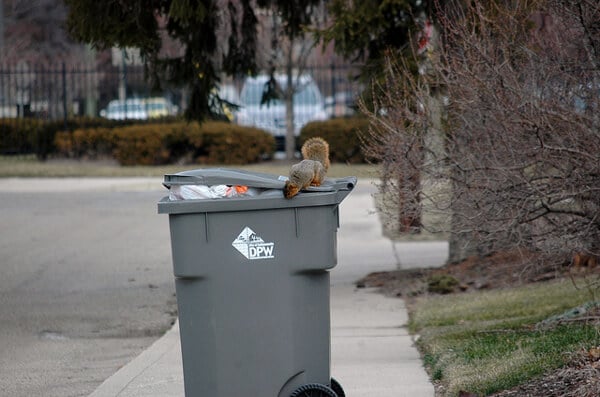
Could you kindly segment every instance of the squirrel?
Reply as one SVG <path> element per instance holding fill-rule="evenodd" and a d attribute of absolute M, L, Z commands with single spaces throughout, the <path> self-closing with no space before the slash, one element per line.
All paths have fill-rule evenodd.
<path fill-rule="evenodd" d="M 288 199 L 292 198 L 301 190 L 309 186 L 320 186 L 324 179 L 330 165 L 329 154 L 329 145 L 323 138 L 315 137 L 307 140 L 303 145 L 301 149 L 303 160 L 291 167 L 290 176 L 284 187 L 284 197 Z"/>

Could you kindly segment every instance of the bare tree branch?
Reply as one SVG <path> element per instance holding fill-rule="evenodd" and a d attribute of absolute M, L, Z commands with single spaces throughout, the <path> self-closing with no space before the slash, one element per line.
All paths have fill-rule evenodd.
<path fill-rule="evenodd" d="M 399 221 L 399 232 L 414 232 L 416 228 L 460 236 L 461 244 L 474 248 L 457 256 L 510 248 L 534 252 L 558 262 L 581 250 L 600 257 L 600 5 L 594 0 L 539 0 L 471 2 L 466 5 L 457 0 L 447 2 L 437 15 L 441 40 L 434 55 L 415 57 L 415 61 L 425 73 L 415 74 L 411 62 L 390 58 L 386 72 L 386 80 L 374 88 L 375 106 L 362 106 L 372 122 L 367 146 L 372 156 L 382 163 L 382 192 L 394 198 L 398 219 L 410 219 L 411 228 Z M 442 222 L 432 222 L 430 214 L 438 214 Z"/>

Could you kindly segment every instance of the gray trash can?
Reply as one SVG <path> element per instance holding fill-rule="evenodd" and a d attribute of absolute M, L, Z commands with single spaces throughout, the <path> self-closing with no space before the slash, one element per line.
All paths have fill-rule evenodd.
<path fill-rule="evenodd" d="M 356 178 L 327 179 L 321 187 L 312 187 L 291 199 L 282 198 L 283 178 L 273 175 L 222 169 L 201 169 L 165 176 L 164 185 L 170 188 L 176 185 L 243 185 L 266 190 L 253 197 L 172 201 L 166 196 L 158 203 L 158 212 L 169 214 L 173 264 L 178 306 L 185 389 L 187 397 L 287 397 L 303 395 L 333 397 L 345 396 L 343 390 L 330 376 L 330 282 L 328 270 L 337 265 L 336 235 L 339 224 L 338 205 L 356 185 Z"/>

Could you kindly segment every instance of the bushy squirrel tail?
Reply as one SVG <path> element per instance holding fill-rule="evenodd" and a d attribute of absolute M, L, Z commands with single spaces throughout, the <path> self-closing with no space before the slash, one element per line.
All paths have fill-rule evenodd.
<path fill-rule="evenodd" d="M 304 159 L 307 159 L 321 162 L 326 171 L 328 170 L 330 165 L 329 154 L 329 144 L 322 138 L 318 137 L 314 137 L 307 140 L 303 145 L 301 149 L 302 155 Z"/>

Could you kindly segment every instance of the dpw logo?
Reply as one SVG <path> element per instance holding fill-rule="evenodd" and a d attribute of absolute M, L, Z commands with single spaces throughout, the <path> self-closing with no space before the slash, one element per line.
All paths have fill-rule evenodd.
<path fill-rule="evenodd" d="M 245 227 L 235 240 L 233 241 L 232 246 L 248 259 L 252 260 L 257 259 L 267 259 L 274 258 L 274 243 L 272 242 L 267 243 L 252 230 L 248 227 Z"/>

